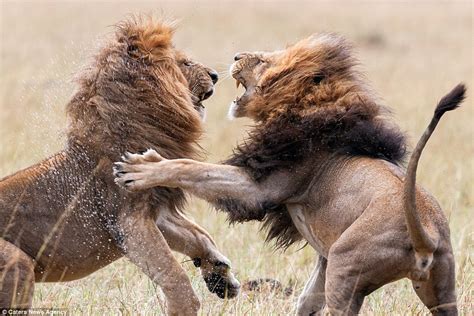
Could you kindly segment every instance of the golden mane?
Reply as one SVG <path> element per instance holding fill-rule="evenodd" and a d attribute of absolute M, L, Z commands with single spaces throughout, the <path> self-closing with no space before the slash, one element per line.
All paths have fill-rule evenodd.
<path fill-rule="evenodd" d="M 268 70 L 263 73 L 257 92 L 246 107 L 247 115 L 259 122 L 270 120 L 288 111 L 297 112 L 302 115 L 329 107 L 348 106 L 354 103 L 355 99 L 372 102 L 375 98 L 373 94 L 367 87 L 363 77 L 354 67 L 359 63 L 353 56 L 351 44 L 341 37 L 333 34 L 324 34 L 311 36 L 287 48 L 282 55 L 275 59 L 277 64 L 273 64 Z"/>
<path fill-rule="evenodd" d="M 156 22 L 151 18 L 135 17 L 117 25 L 114 38 L 108 41 L 95 57 L 91 65 L 77 79 L 79 89 L 67 106 L 67 114 L 69 119 L 68 140 L 70 145 L 78 144 L 93 149 L 98 155 L 105 156 L 114 161 L 127 151 L 133 152 L 155 147 L 170 158 L 186 157 L 197 158 L 199 151 L 198 140 L 202 133 L 201 119 L 193 107 L 187 83 L 175 60 L 176 52 L 172 44 L 173 27 L 164 23 Z"/>

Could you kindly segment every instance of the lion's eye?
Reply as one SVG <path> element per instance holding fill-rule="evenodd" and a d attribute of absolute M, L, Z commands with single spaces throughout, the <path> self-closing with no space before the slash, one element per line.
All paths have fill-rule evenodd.
<path fill-rule="evenodd" d="M 186 66 L 190 66 L 193 64 L 189 61 L 184 61 L 183 65 L 184 64 Z"/>
<path fill-rule="evenodd" d="M 325 78 L 324 75 L 320 74 L 318 74 L 313 77 L 313 82 L 316 84 L 320 84 L 324 79 Z"/>

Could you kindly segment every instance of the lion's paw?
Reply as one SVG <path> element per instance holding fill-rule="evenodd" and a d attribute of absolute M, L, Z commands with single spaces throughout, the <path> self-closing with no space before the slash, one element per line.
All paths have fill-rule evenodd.
<path fill-rule="evenodd" d="M 137 191 L 145 189 L 149 187 L 148 185 L 147 167 L 150 163 L 157 163 L 166 160 L 154 150 L 149 149 L 142 154 L 133 154 L 129 152 L 125 153 L 122 157 L 122 162 L 115 162 L 113 166 L 113 174 L 115 177 L 115 183 L 129 191 Z"/>

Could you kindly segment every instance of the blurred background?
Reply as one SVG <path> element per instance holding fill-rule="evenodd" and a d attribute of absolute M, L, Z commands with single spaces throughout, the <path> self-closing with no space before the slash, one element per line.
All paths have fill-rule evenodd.
<path fill-rule="evenodd" d="M 206 132 L 202 143 L 211 162 L 218 162 L 230 154 L 233 147 L 246 135 L 245 130 L 252 123 L 244 119 L 228 121 L 226 117 L 228 106 L 237 94 L 234 82 L 226 73 L 236 52 L 280 49 L 314 32 L 338 32 L 354 42 L 361 67 L 374 88 L 393 111 L 395 119 L 409 136 L 411 146 L 417 140 L 431 117 L 436 101 L 461 80 L 468 85 L 468 97 L 462 108 L 446 116 L 425 150 L 419 169 L 419 182 L 437 197 L 449 220 L 456 260 L 458 302 L 462 315 L 473 315 L 474 274 L 473 261 L 474 196 L 473 79 L 473 2 L 387 1 L 302 2 L 252 1 L 159 1 L 145 2 L 79 1 L 57 2 L 42 1 L 20 2 L 2 0 L 0 10 L 0 178 L 39 161 L 62 148 L 66 121 L 64 108 L 74 90 L 73 77 L 100 46 L 101 42 L 113 33 L 113 25 L 131 14 L 143 12 L 166 18 L 180 20 L 174 43 L 195 59 L 219 71 L 220 79 L 214 96 L 206 102 L 207 111 Z M 294 246 L 284 253 L 272 249 L 271 244 L 265 244 L 257 222 L 229 227 L 223 215 L 219 214 L 204 202 L 193 199 L 188 203 L 189 215 L 210 232 L 224 254 L 229 257 L 241 281 L 265 277 L 272 278 L 293 289 L 293 294 L 287 295 L 280 291 L 244 292 L 235 300 L 223 301 L 208 293 L 199 274 L 183 256 L 177 256 L 189 273 L 202 301 L 202 315 L 285 315 L 293 313 L 296 300 L 314 265 L 315 252 L 309 247 Z M 142 272 L 123 259 L 84 279 L 69 283 L 37 284 L 33 307 L 67 308 L 72 314 L 162 314 L 163 299 L 154 295 L 158 291 Z M 364 315 L 403 315 L 428 313 L 411 289 L 411 284 L 405 280 L 390 284 L 372 294 L 366 301 L 362 311 Z"/>

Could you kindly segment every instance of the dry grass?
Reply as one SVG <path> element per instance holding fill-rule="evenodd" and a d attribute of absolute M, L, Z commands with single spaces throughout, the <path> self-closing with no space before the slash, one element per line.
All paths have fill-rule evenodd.
<path fill-rule="evenodd" d="M 65 126 L 64 107 L 73 90 L 71 76 L 95 49 L 102 35 L 113 30 L 109 26 L 130 13 L 155 11 L 168 17 L 181 18 L 181 25 L 176 38 L 177 46 L 224 73 L 236 52 L 244 50 L 276 49 L 314 32 L 329 31 L 342 33 L 356 43 L 363 66 L 374 87 L 394 111 L 396 119 L 415 141 L 424 128 L 439 97 L 462 79 L 473 92 L 473 61 L 472 4 L 468 2 L 444 3 L 380 3 L 356 2 L 311 4 L 238 2 L 172 3 L 64 3 L 14 3 L 1 1 L 0 160 L 0 177 L 36 162 L 60 149 L 64 141 L 62 134 Z M 224 253 L 230 258 L 241 280 L 263 277 L 270 277 L 295 286 L 295 295 L 288 298 L 271 294 L 244 293 L 233 301 L 222 301 L 207 292 L 202 281 L 190 262 L 184 263 L 203 302 L 202 315 L 285 315 L 293 312 L 296 299 L 314 264 L 314 251 L 309 247 L 299 250 L 295 247 L 285 253 L 273 252 L 269 245 L 265 245 L 257 224 L 247 224 L 228 228 L 224 216 L 215 212 L 203 202 L 194 200 L 189 203 L 189 213 L 211 233 Z M 474 180 L 473 107 L 470 95 L 463 108 L 446 116 L 425 151 L 418 180 L 437 197 L 449 218 L 457 266 L 457 286 L 459 306 L 463 315 L 473 315 L 473 228 Z M 162 300 L 155 297 L 157 289 L 147 278 L 126 260 L 119 261 L 82 280 L 59 284 L 38 284 L 33 306 L 67 308 L 73 313 L 88 314 L 161 314 Z M 228 122 L 225 118 L 228 103 L 235 97 L 233 82 L 222 75 L 215 96 L 208 101 L 207 135 L 203 141 L 204 147 L 210 152 L 209 161 L 220 161 L 243 136 L 247 121 Z M 364 304 L 363 315 L 402 315 L 427 313 L 406 280 L 388 285 L 372 294 Z"/>

